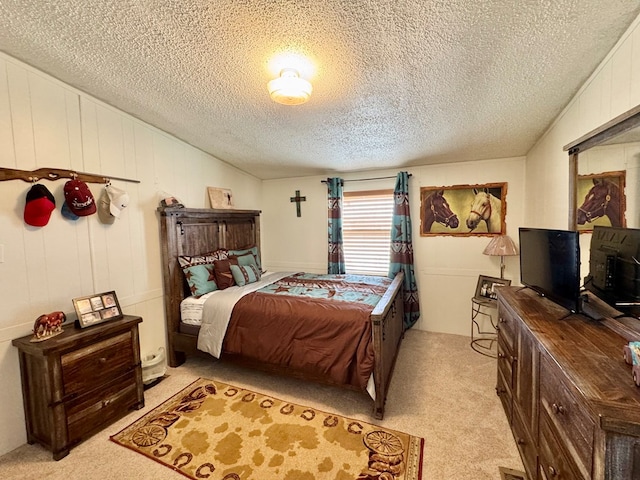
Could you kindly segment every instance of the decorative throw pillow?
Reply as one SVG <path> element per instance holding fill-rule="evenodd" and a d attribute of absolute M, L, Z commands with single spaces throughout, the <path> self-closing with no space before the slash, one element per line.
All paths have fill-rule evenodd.
<path fill-rule="evenodd" d="M 228 258 L 229 254 L 227 249 L 225 248 L 221 248 L 211 252 L 204 254 L 211 257 L 215 260 L 223 260 Z"/>
<path fill-rule="evenodd" d="M 244 255 L 230 255 L 229 258 L 235 258 L 237 261 L 239 266 L 246 266 L 253 265 L 259 270 L 256 260 L 256 258 L 252 253 L 248 253 Z"/>
<path fill-rule="evenodd" d="M 184 274 L 192 295 L 198 297 L 210 292 L 218 289 L 215 279 L 214 268 L 214 264 L 204 264 L 183 268 Z"/>
<path fill-rule="evenodd" d="M 235 282 L 239 286 L 243 286 L 258 281 L 260 278 L 260 271 L 254 263 L 250 265 L 230 265 L 230 269 Z"/>
<path fill-rule="evenodd" d="M 238 265 L 236 258 L 229 258 L 224 260 L 215 260 L 214 263 L 215 269 L 214 271 L 216 283 L 219 289 L 225 289 L 231 286 L 235 285 L 234 277 L 231 272 L 230 265 Z"/>
<path fill-rule="evenodd" d="M 241 249 L 232 250 L 228 250 L 228 256 L 243 256 L 247 254 L 251 254 L 255 257 L 256 264 L 259 270 L 262 271 L 262 268 L 260 256 L 258 252 L 258 248 L 255 246 L 251 246 L 253 247 L 248 247 Z"/>
<path fill-rule="evenodd" d="M 191 256 L 183 255 L 179 256 L 178 259 L 181 267 L 183 268 L 195 265 L 208 264 L 212 264 L 216 260 L 222 260 L 227 259 L 229 255 L 227 249 L 220 249 L 213 251 Z"/>
<path fill-rule="evenodd" d="M 228 258 L 227 249 L 220 249 L 215 251 L 193 256 L 179 256 L 178 261 L 182 269 L 192 295 L 198 297 L 207 293 L 218 289 L 215 279 L 214 268 L 214 261 Z"/>

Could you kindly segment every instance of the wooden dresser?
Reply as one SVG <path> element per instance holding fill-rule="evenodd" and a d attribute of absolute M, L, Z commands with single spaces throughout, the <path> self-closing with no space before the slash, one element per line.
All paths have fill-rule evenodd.
<path fill-rule="evenodd" d="M 120 319 L 110 321 L 83 329 L 74 328 L 74 324 L 64 325 L 64 333 L 41 342 L 31 342 L 32 335 L 13 340 L 13 345 L 19 349 L 19 356 L 28 444 L 39 443 L 53 452 L 53 459 L 58 460 L 67 455 L 73 446 L 125 414 L 132 409 L 141 409 L 144 405 L 143 386 L 139 342 L 138 325 L 143 319 L 139 317 L 126 315 Z"/>
<path fill-rule="evenodd" d="M 567 315 L 567 310 L 527 288 L 517 287 L 503 287 L 498 292 L 498 332 L 497 391 L 512 429 L 529 480 L 591 479 L 596 480 L 640 480 L 640 389 L 634 385 L 630 366 L 623 360 L 623 347 L 628 341 L 616 328 L 618 320 L 593 321 L 581 315 Z"/>

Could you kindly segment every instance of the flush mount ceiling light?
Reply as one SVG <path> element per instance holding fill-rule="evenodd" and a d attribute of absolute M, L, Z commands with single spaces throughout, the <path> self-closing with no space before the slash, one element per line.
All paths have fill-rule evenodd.
<path fill-rule="evenodd" d="M 268 82 L 268 91 L 273 101 L 286 105 L 298 105 L 308 101 L 312 91 L 312 86 L 307 80 L 300 78 L 298 71 L 292 68 L 285 68 L 281 70 L 279 77 Z"/>

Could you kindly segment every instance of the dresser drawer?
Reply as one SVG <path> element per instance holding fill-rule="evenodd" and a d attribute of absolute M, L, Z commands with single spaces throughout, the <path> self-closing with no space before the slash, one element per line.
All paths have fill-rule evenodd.
<path fill-rule="evenodd" d="M 501 334 L 498 335 L 497 350 L 497 368 L 504 378 L 506 383 L 511 391 L 513 387 L 514 366 L 515 358 L 513 355 L 513 351 L 509 349 L 508 345 L 506 345 L 505 340 Z"/>
<path fill-rule="evenodd" d="M 550 421 L 544 412 L 540 417 L 539 433 L 540 437 L 539 441 L 540 447 L 538 463 L 539 473 L 539 479 L 544 480 L 586 480 L 591 478 L 590 473 L 585 476 L 576 473 L 574 464 L 567 456 L 561 447 L 562 442 L 556 437 L 550 425 Z"/>
<path fill-rule="evenodd" d="M 512 415 L 512 430 L 517 447 L 529 478 L 535 478 L 535 474 L 537 466 L 537 457 L 536 446 L 527 429 L 519 411 L 518 408 L 514 408 Z"/>
<path fill-rule="evenodd" d="M 500 399 L 508 421 L 511 425 L 512 413 L 512 397 L 512 393 L 510 384 L 510 380 L 505 379 L 502 371 L 498 370 L 496 392 Z"/>
<path fill-rule="evenodd" d="M 73 399 L 65 404 L 67 418 L 68 438 L 70 443 L 75 443 L 127 413 L 130 409 L 140 407 L 139 403 L 135 371 L 131 371 L 113 381 L 99 389 Z"/>
<path fill-rule="evenodd" d="M 135 368 L 134 349 L 131 332 L 126 332 L 65 354 L 61 358 L 61 363 L 64 386 L 64 396 L 67 398 L 85 393 L 113 380 L 118 377 Z"/>
<path fill-rule="evenodd" d="M 557 434 L 562 440 L 569 454 L 574 458 L 579 469 L 586 479 L 590 477 L 593 449 L 593 444 L 595 424 L 588 411 L 581 407 L 577 400 L 580 396 L 571 383 L 567 380 L 562 371 L 555 363 L 546 356 L 542 354 L 540 373 L 540 396 L 541 408 L 551 426 L 555 428 Z"/>
<path fill-rule="evenodd" d="M 516 324 L 515 320 L 506 307 L 502 303 L 498 303 L 498 321 L 497 328 L 501 337 L 502 337 L 506 347 L 509 352 L 513 352 L 515 346 Z"/>

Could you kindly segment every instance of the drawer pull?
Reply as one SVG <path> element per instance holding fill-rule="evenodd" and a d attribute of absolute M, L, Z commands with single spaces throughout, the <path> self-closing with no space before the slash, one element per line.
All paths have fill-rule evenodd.
<path fill-rule="evenodd" d="M 507 356 L 503 353 L 498 353 L 498 358 L 503 359 L 507 358 L 505 357 Z"/>
<path fill-rule="evenodd" d="M 552 405 L 552 411 L 556 414 L 563 414 L 566 412 L 565 408 L 561 405 L 554 403 Z"/>
<path fill-rule="evenodd" d="M 558 473 L 556 469 L 552 466 L 549 466 L 548 469 L 548 471 L 551 477 L 556 477 Z"/>
<path fill-rule="evenodd" d="M 107 358 L 105 357 L 100 357 L 99 360 L 98 360 L 101 365 L 105 365 L 107 362 Z"/>
<path fill-rule="evenodd" d="M 111 399 L 106 399 L 102 401 L 102 408 L 104 408 L 108 406 L 111 402 Z"/>

